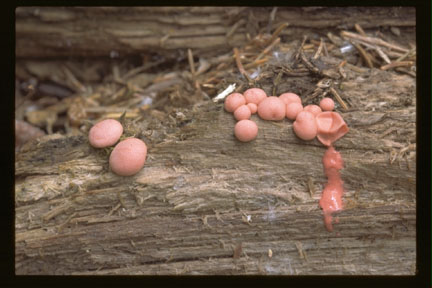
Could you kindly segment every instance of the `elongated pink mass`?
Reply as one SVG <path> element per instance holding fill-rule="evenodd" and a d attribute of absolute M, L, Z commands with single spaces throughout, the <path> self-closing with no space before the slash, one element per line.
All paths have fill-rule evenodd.
<path fill-rule="evenodd" d="M 343 183 L 340 176 L 339 170 L 343 168 L 343 162 L 340 153 L 335 150 L 331 145 L 327 150 L 324 155 L 323 160 L 324 171 L 328 179 L 328 181 L 324 189 L 319 203 L 321 208 L 323 209 L 324 217 L 324 222 L 326 227 L 328 231 L 333 231 L 332 222 L 332 213 L 337 212 L 343 209 L 342 196 L 344 192 L 343 187 Z"/>

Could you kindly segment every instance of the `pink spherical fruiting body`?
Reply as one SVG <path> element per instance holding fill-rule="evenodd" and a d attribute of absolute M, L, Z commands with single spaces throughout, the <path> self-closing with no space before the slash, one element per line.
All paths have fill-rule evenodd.
<path fill-rule="evenodd" d="M 246 100 L 246 103 L 253 103 L 257 105 L 263 100 L 268 97 L 265 91 L 259 88 L 249 88 L 251 89 L 247 89 L 243 94 Z"/>
<path fill-rule="evenodd" d="M 316 137 L 317 133 L 317 125 L 315 120 L 315 116 L 310 112 L 306 111 L 301 111 L 297 116 L 295 121 L 293 124 L 293 128 L 295 133 L 300 139 L 307 140 L 311 140 Z"/>
<path fill-rule="evenodd" d="M 234 112 L 234 116 L 236 120 L 245 120 L 250 118 L 251 116 L 251 111 L 247 105 L 241 105 L 241 106 L 237 108 Z"/>
<path fill-rule="evenodd" d="M 242 142 L 248 142 L 253 140 L 257 137 L 258 131 L 258 127 L 255 122 L 254 122 L 250 120 L 239 120 L 241 121 L 237 122 L 234 128 L 234 133 L 237 139 Z"/>
<path fill-rule="evenodd" d="M 326 97 L 320 101 L 320 106 L 323 111 L 332 111 L 334 109 L 335 105 L 334 101 L 330 98 Z"/>
<path fill-rule="evenodd" d="M 286 112 L 286 117 L 291 120 L 295 120 L 299 112 L 303 111 L 303 107 L 300 103 L 296 102 L 291 102 L 291 103 L 287 105 Z"/>
<path fill-rule="evenodd" d="M 310 112 L 315 116 L 316 116 L 323 111 L 321 109 L 318 105 L 308 105 L 304 107 L 304 111 L 306 111 Z"/>
<path fill-rule="evenodd" d="M 279 96 L 279 98 L 283 101 L 288 105 L 291 103 L 295 102 L 301 104 L 302 104 L 301 98 L 296 94 L 295 93 L 287 92 L 289 93 L 284 93 Z"/>
<path fill-rule="evenodd" d="M 251 112 L 251 114 L 255 114 L 257 111 L 257 105 L 253 103 L 248 103 L 247 105 Z"/>
<path fill-rule="evenodd" d="M 240 106 L 246 104 L 246 102 L 245 98 L 242 94 L 238 93 L 233 93 L 229 95 L 226 97 L 224 105 L 225 106 L 225 110 L 229 112 L 233 112 Z"/>
<path fill-rule="evenodd" d="M 123 132 L 123 128 L 120 122 L 116 120 L 112 119 L 107 119 L 99 122 L 92 127 L 89 132 L 89 141 L 92 146 L 96 148 L 103 148 L 111 146 L 115 144 L 120 138 Z"/>
<path fill-rule="evenodd" d="M 263 119 L 264 120 L 272 120 L 276 121 L 285 119 L 286 113 L 286 104 L 276 96 L 270 96 L 260 102 L 258 106 L 258 110 L 257 110 L 259 117 Z"/>
<path fill-rule="evenodd" d="M 117 144 L 111 153 L 109 160 L 110 167 L 113 172 L 118 175 L 123 176 L 131 176 L 137 173 L 141 170 L 145 163 L 147 152 L 147 147 L 145 143 L 141 140 L 137 138 L 127 138 Z"/>

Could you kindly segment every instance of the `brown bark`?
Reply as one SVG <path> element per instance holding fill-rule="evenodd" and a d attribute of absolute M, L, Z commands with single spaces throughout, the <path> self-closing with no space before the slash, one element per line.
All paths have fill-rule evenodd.
<path fill-rule="evenodd" d="M 112 53 L 120 55 L 154 52 L 172 54 L 175 50 L 191 48 L 200 54 L 228 50 L 245 42 L 247 32 L 253 37 L 258 31 L 266 32 L 272 7 L 133 7 L 19 7 L 16 11 L 16 57 L 108 56 Z M 415 27 L 415 9 L 408 7 L 347 7 L 343 8 L 333 7 L 279 7 L 271 24 L 271 32 L 282 23 L 288 22 L 289 26 L 280 34 L 301 40 L 303 34 L 312 32 L 319 33 L 333 29 L 350 29 L 356 22 L 365 28 L 384 26 Z M 231 29 L 234 25 L 238 29 Z"/>
<path fill-rule="evenodd" d="M 346 163 L 342 175 L 346 191 L 344 196 L 345 208 L 338 216 L 339 222 L 332 233 L 326 231 L 318 203 L 325 180 L 321 161 L 325 148 L 317 141 L 301 141 L 293 134 L 291 122 L 286 120 L 278 123 L 261 120 L 253 116 L 259 127 L 259 137 L 251 143 L 239 143 L 233 136 L 234 119 L 221 105 L 206 101 L 172 116 L 162 123 L 155 119 L 138 123 L 149 149 L 146 165 L 136 176 L 123 178 L 109 172 L 107 151 L 91 148 L 85 136 L 70 136 L 50 135 L 25 145 L 17 157 L 16 168 L 16 274 L 325 274 L 394 274 L 414 275 L 416 262 L 415 131 L 415 80 L 409 76 L 373 69 L 369 74 L 345 80 L 340 90 L 345 100 L 360 109 L 341 113 L 350 127 L 350 132 L 334 144 Z M 307 183 L 313 181 L 315 188 L 310 190 Z"/>

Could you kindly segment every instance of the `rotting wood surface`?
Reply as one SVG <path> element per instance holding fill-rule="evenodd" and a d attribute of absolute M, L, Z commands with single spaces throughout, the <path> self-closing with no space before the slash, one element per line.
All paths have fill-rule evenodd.
<path fill-rule="evenodd" d="M 176 53 L 178 49 L 193 49 L 201 55 L 208 53 L 215 55 L 221 50 L 229 50 L 246 42 L 247 32 L 252 38 L 256 35 L 260 27 L 268 25 L 269 31 L 283 23 L 288 23 L 289 28 L 280 33 L 294 39 L 301 39 L 303 35 L 320 29 L 324 30 L 345 28 L 350 30 L 356 22 L 364 28 L 384 26 L 415 27 L 415 9 L 411 7 L 345 7 L 278 7 L 274 21 L 268 23 L 273 7 L 100 7 L 19 7 L 16 11 L 16 57 L 51 58 L 77 56 L 93 56 L 116 57 L 128 54 L 155 52 L 160 53 L 164 51 L 169 55 Z"/>
<path fill-rule="evenodd" d="M 234 118 L 225 112 L 221 103 L 203 102 L 180 114 L 174 113 L 162 123 L 155 119 L 137 124 L 143 130 L 141 137 L 149 146 L 145 168 L 135 176 L 126 178 L 113 175 L 108 168 L 108 151 L 91 148 L 85 136 L 50 135 L 24 145 L 16 160 L 16 239 L 16 274 L 274 274 L 297 275 L 325 274 L 388 275 L 413 275 L 416 269 L 415 122 L 415 80 L 409 76 L 373 69 L 368 73 L 343 81 L 343 95 L 357 109 L 341 113 L 350 127 L 350 132 L 334 144 L 346 163 L 341 173 L 346 192 L 344 196 L 345 209 L 338 215 L 339 221 L 332 233 L 326 231 L 318 203 L 325 180 L 321 160 L 326 148 L 316 140 L 305 142 L 295 137 L 290 121 L 275 122 L 263 121 L 253 116 L 259 127 L 258 138 L 250 143 L 239 143 L 233 136 Z"/>

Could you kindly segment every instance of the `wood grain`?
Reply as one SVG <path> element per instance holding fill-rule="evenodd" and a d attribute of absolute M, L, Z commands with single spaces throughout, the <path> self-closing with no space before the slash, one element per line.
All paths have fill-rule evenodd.
<path fill-rule="evenodd" d="M 144 169 L 133 177 L 118 177 L 108 170 L 108 151 L 93 149 L 84 135 L 73 136 L 49 135 L 24 145 L 16 159 L 16 223 L 16 274 L 265 274 L 304 275 L 344 274 L 367 275 L 414 275 L 416 265 L 416 239 L 415 80 L 409 76 L 373 69 L 365 75 L 349 76 L 341 89 L 341 95 L 359 110 L 341 113 L 350 127 L 350 132 L 334 144 L 346 163 L 341 172 L 346 191 L 344 197 L 345 209 L 341 212 L 333 233 L 326 232 L 318 202 L 326 180 L 321 163 L 325 148 L 316 140 L 303 142 L 293 134 L 291 121 L 271 122 L 252 117 L 259 127 L 258 139 L 249 143 L 239 143 L 233 136 L 234 118 L 225 112 L 221 103 L 203 102 L 182 111 L 185 116 L 178 120 L 175 115 L 161 122 L 154 118 L 137 123 L 148 146 L 148 158 Z M 233 256 L 239 242 L 243 250 L 237 260 Z M 311 195 L 308 184 L 311 178 L 317 191 Z M 405 106 L 403 98 L 412 98 L 411 105 Z M 274 255 L 268 257 L 269 248 Z M 262 87 L 268 92 L 272 87 Z"/>

